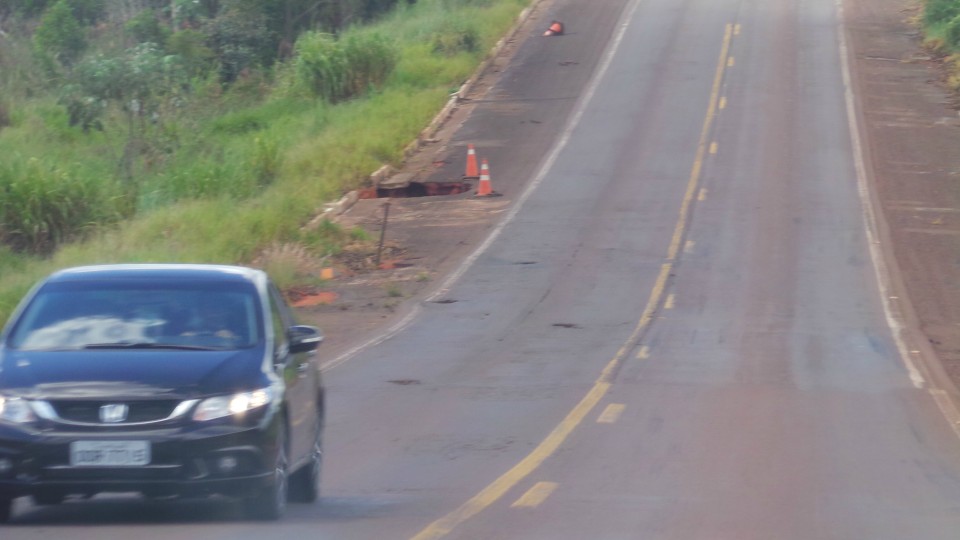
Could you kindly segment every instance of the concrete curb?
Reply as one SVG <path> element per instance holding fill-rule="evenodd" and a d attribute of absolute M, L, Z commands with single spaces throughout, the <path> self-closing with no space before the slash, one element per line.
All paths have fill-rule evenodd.
<path fill-rule="evenodd" d="M 413 141 L 404 148 L 403 156 L 405 160 L 434 138 L 437 132 L 459 107 L 462 98 L 470 92 L 476 83 L 506 46 L 516 35 L 535 9 L 546 0 L 531 0 L 531 5 L 521 12 L 514 24 L 504 37 L 498 41 L 468 80 L 462 84 L 458 90 L 452 94 L 446 104 L 425 129 L 423 129 Z M 324 205 L 324 210 L 309 222 L 308 228 L 317 225 L 324 219 L 329 219 L 341 215 L 350 209 L 360 198 L 360 190 L 353 190 L 346 194 L 338 201 Z M 396 172 L 396 168 L 387 164 L 382 166 L 371 174 L 369 178 L 372 185 L 376 186 L 391 175 Z"/>

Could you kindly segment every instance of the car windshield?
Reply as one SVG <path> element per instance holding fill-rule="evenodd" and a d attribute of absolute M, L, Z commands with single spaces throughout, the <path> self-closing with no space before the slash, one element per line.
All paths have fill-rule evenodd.
<path fill-rule="evenodd" d="M 178 282 L 69 282 L 48 284 L 41 289 L 26 308 L 13 329 L 8 340 L 8 347 L 23 350 L 52 350 L 96 348 L 124 348 L 231 349 L 252 347 L 261 340 L 260 308 L 255 288 L 247 283 Z"/>

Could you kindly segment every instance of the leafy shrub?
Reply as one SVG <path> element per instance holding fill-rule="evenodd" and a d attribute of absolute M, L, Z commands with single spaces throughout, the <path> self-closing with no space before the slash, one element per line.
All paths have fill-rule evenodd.
<path fill-rule="evenodd" d="M 67 0 L 60 0 L 46 11 L 39 24 L 34 35 L 34 42 L 38 53 L 45 58 L 53 59 L 66 66 L 72 65 L 82 54 L 87 45 L 83 29 L 75 17 Z"/>
<path fill-rule="evenodd" d="M 35 17 L 44 11 L 48 6 L 48 0 L 6 0 L 6 5 L 0 7 L 0 13 L 4 8 L 13 13 L 22 17 Z"/>
<path fill-rule="evenodd" d="M 348 90 L 350 97 L 362 95 L 373 89 L 382 87 L 398 62 L 397 54 L 391 44 L 379 34 L 372 33 L 364 36 L 356 35 L 349 35 L 342 41 L 350 71 Z"/>
<path fill-rule="evenodd" d="M 146 9 L 127 22 L 125 26 L 126 31 L 130 34 L 137 43 L 154 43 L 164 49 L 170 35 L 169 29 L 165 26 L 161 25 L 157 15 L 153 10 Z"/>
<path fill-rule="evenodd" d="M 69 0 L 69 4 L 75 17 L 80 22 L 84 24 L 93 24 L 101 20 L 106 12 L 106 4 L 105 0 Z"/>
<path fill-rule="evenodd" d="M 268 27 L 266 14 L 253 2 L 227 4 L 217 17 L 208 21 L 205 26 L 204 31 L 208 37 L 208 41 L 219 62 L 221 81 L 226 82 L 233 82 L 246 71 L 271 64 L 276 50 L 275 36 Z"/>
<path fill-rule="evenodd" d="M 58 103 L 65 107 L 68 117 L 68 124 L 72 127 L 78 126 L 86 133 L 93 130 L 103 131 L 104 127 L 101 118 L 105 109 L 106 101 L 80 94 L 75 85 L 68 85 L 63 88 L 64 92 Z"/>
<path fill-rule="evenodd" d="M 160 108 L 160 98 L 167 95 L 176 94 L 186 83 L 187 78 L 177 56 L 162 54 L 157 45 L 151 42 L 146 42 L 126 50 L 121 55 L 109 57 L 101 55 L 87 59 L 77 64 L 67 85 L 61 91 L 60 103 L 67 109 L 71 125 L 79 125 L 86 131 L 92 128 L 103 129 L 100 119 L 110 102 L 116 103 L 130 116 L 144 116 L 157 114 Z"/>
<path fill-rule="evenodd" d="M 168 38 L 166 47 L 169 52 L 179 57 L 184 67 L 190 76 L 197 76 L 205 72 L 213 66 L 217 54 L 205 44 L 206 37 L 202 32 L 192 29 L 184 29 L 173 34 Z"/>

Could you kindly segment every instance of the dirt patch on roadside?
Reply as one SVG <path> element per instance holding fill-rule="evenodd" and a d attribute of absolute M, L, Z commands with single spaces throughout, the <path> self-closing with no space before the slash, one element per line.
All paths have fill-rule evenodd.
<path fill-rule="evenodd" d="M 921 32 L 913 23 L 921 8 L 914 2 L 899 0 L 846 0 L 848 30 L 853 54 L 858 97 L 862 108 L 869 161 L 883 217 L 888 225 L 893 255 L 920 326 L 953 381 L 960 384 L 960 118 L 955 107 L 955 98 L 945 85 L 946 71 L 939 61 L 923 49 Z"/>

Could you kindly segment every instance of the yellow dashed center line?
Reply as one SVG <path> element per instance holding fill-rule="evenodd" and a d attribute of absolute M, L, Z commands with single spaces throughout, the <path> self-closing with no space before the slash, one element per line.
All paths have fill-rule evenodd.
<path fill-rule="evenodd" d="M 559 483 L 549 482 L 538 482 L 516 501 L 510 506 L 516 508 L 535 508 L 541 504 L 559 487 Z"/>
<path fill-rule="evenodd" d="M 718 107 L 721 110 L 725 109 L 727 102 L 726 98 L 725 97 L 721 97 L 719 102 Z"/>
<path fill-rule="evenodd" d="M 685 244 L 684 249 L 684 253 L 689 254 L 693 253 L 694 248 L 695 246 L 695 242 L 691 240 L 687 240 Z"/>
<path fill-rule="evenodd" d="M 625 404 L 609 404 L 597 419 L 597 423 L 611 424 L 616 423 L 622 414 L 625 408 Z"/>
<path fill-rule="evenodd" d="M 669 310 L 674 308 L 675 306 L 675 294 L 670 294 L 667 298 L 664 305 L 664 309 Z"/>
<path fill-rule="evenodd" d="M 718 145 L 715 141 L 710 144 L 709 153 L 712 154 L 717 154 L 718 150 Z"/>
<path fill-rule="evenodd" d="M 636 356 L 637 359 L 642 360 L 648 359 L 650 356 L 650 350 L 649 346 L 643 346 L 638 352 Z"/>
<path fill-rule="evenodd" d="M 693 200 L 698 190 L 707 142 L 716 112 L 724 71 L 723 67 L 729 57 L 733 25 L 728 23 L 725 30 L 708 105 L 686 191 L 681 204 L 671 242 L 668 248 L 666 263 L 662 264 L 639 321 L 631 334 L 603 369 L 593 386 L 556 427 L 530 453 L 511 468 L 457 508 L 431 523 L 414 536 L 411 540 L 434 540 L 445 536 L 462 524 L 499 500 L 558 450 L 560 446 L 609 391 L 614 377 L 629 351 L 635 347 L 654 318 L 664 294 L 685 234 Z M 545 498 L 555 489 L 555 484 L 553 488 L 542 487 L 538 489 L 547 491 Z"/>
<path fill-rule="evenodd" d="M 733 67 L 735 63 L 734 57 L 729 57 L 727 63 L 727 67 Z"/>

